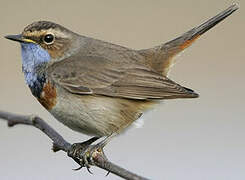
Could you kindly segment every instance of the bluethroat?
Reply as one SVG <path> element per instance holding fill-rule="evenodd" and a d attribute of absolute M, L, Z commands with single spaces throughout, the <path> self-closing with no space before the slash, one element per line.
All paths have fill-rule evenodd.
<path fill-rule="evenodd" d="M 10 35 L 5 38 L 15 41 L 20 42 L 22 57 L 22 67 L 26 82 L 35 98 L 58 120 L 73 130 L 93 136 L 94 141 L 102 137 L 108 137 L 98 143 L 98 147 L 103 147 L 112 137 L 125 130 L 137 120 L 141 116 L 143 112 L 153 107 L 158 104 L 159 100 L 181 98 L 197 98 L 199 95 L 192 90 L 182 86 L 171 80 L 167 76 L 170 68 L 173 64 L 173 57 L 188 47 L 204 33 L 238 9 L 238 5 L 234 4 L 214 17 L 205 22 L 199 26 L 192 29 L 180 36 L 166 43 L 149 49 L 135 50 L 77 34 L 58 24 L 46 21 L 39 21 L 28 25 L 20 35 Z"/>

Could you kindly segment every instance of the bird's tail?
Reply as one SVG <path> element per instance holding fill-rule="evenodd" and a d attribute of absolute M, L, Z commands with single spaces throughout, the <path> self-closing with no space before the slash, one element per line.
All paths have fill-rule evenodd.
<path fill-rule="evenodd" d="M 233 4 L 228 8 L 202 24 L 190 30 L 178 37 L 166 43 L 156 47 L 149 49 L 139 50 L 139 53 L 146 57 L 147 63 L 149 63 L 152 67 L 154 69 L 158 72 L 166 76 L 170 68 L 173 63 L 173 58 L 174 56 L 188 47 L 197 39 L 203 34 L 220 22 L 230 15 L 239 8 L 237 4 Z"/>

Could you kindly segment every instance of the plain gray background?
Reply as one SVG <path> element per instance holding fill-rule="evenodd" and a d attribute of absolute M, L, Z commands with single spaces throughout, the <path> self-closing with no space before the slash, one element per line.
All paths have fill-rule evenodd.
<path fill-rule="evenodd" d="M 245 71 L 244 42 L 245 23 L 244 2 L 241 1 L 239 10 L 216 27 L 205 34 L 190 48 L 178 57 L 178 62 L 171 71 L 170 78 L 183 85 L 191 88 L 200 94 L 200 98 L 196 99 L 168 100 L 154 110 L 144 115 L 145 125 L 140 129 L 134 129 L 114 139 L 105 149 L 107 155 L 114 162 L 141 175 L 154 179 L 183 180 L 245 180 L 245 150 L 244 93 L 245 87 L 244 83 Z M 231 0 L 187 0 L 183 1 L 175 0 L 149 1 L 137 0 L 121 0 L 53 1 L 48 0 L 36 1 L 20 0 L 22 1 L 0 0 L 0 20 L 1 24 L 0 33 L 0 109 L 23 114 L 36 114 L 43 118 L 71 142 L 85 141 L 88 137 L 70 130 L 55 120 L 32 96 L 29 89 L 25 84 L 21 70 L 21 60 L 19 44 L 3 39 L 3 35 L 20 33 L 26 25 L 38 20 L 49 20 L 59 23 L 76 32 L 129 47 L 138 49 L 151 47 L 172 39 L 220 12 L 232 4 Z M 105 179 L 109 180 L 120 179 L 112 174 L 105 178 L 106 172 L 92 167 L 94 175 L 90 175 L 85 169 L 77 172 L 71 171 L 78 166 L 62 152 L 54 154 L 51 150 L 51 141 L 36 129 L 24 126 L 20 126 L 9 129 L 4 121 L 0 121 L 0 179 L 23 179 L 27 180 L 38 179 L 87 179 Z"/>

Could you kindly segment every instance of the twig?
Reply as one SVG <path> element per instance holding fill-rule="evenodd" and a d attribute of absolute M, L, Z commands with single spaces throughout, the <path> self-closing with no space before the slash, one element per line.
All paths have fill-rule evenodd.
<path fill-rule="evenodd" d="M 55 152 L 61 150 L 68 153 L 71 149 L 72 145 L 68 142 L 55 130 L 44 121 L 44 120 L 37 116 L 31 115 L 29 116 L 13 114 L 14 113 L 5 112 L 0 110 L 0 119 L 7 120 L 9 128 L 19 124 L 29 125 L 35 127 L 39 129 L 49 137 L 53 142 L 53 151 Z M 132 180 L 147 180 L 147 178 L 142 177 L 135 174 L 109 161 L 104 154 L 103 150 L 100 152 L 94 153 L 91 158 L 93 163 L 89 162 L 92 166 L 94 165 L 105 170 L 121 177 L 125 179 Z M 81 157 L 78 155 L 75 157 L 70 157 L 76 162 L 81 165 L 78 160 Z"/>

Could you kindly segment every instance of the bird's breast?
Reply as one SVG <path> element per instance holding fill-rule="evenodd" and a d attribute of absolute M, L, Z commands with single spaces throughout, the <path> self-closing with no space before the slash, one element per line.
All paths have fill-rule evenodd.
<path fill-rule="evenodd" d="M 50 110 L 56 105 L 57 101 L 57 93 L 55 85 L 53 84 L 49 81 L 45 83 L 44 82 L 43 88 L 39 97 L 37 97 L 38 101 L 48 110 Z"/>

